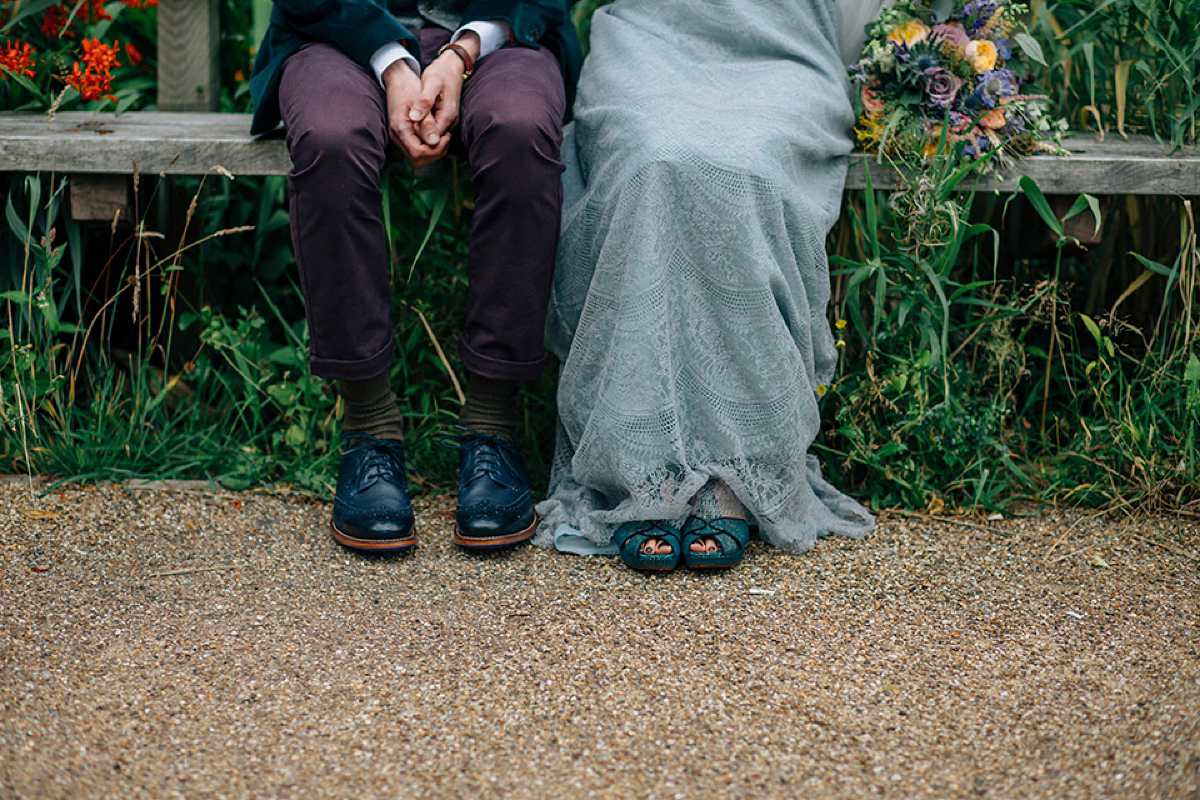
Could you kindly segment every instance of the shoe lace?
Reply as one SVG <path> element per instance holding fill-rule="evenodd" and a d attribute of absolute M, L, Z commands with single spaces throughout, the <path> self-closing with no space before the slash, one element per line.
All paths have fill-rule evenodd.
<path fill-rule="evenodd" d="M 415 474 L 417 470 L 415 463 L 407 457 L 403 443 L 393 439 L 382 439 L 362 432 L 350 431 L 342 434 L 342 439 L 346 444 L 344 452 L 349 453 L 366 450 L 368 455 L 360 463 L 359 485 L 365 488 L 381 480 L 403 487 L 407 486 L 407 474 Z"/>
<path fill-rule="evenodd" d="M 472 459 L 472 480 L 484 476 L 501 485 L 508 486 L 509 482 L 503 479 L 506 470 L 502 467 L 500 454 L 502 448 L 512 448 L 511 444 L 495 435 L 478 431 L 462 426 L 454 426 L 458 432 L 441 437 L 441 445 L 451 450 L 465 451 L 468 458 Z"/>

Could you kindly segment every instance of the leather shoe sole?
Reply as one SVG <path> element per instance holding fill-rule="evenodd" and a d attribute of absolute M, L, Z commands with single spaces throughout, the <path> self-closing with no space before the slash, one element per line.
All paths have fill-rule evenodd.
<path fill-rule="evenodd" d="M 377 553 L 398 552 L 406 550 L 415 546 L 417 538 L 415 525 L 405 536 L 394 539 L 365 539 L 354 537 L 344 533 L 337 528 L 335 523 L 331 520 L 330 526 L 333 539 L 340 544 L 353 549 Z"/>
<path fill-rule="evenodd" d="M 500 548 L 522 543 L 532 538 L 540 520 L 539 516 L 535 513 L 532 522 L 526 529 L 512 533 L 490 536 L 473 536 L 468 534 L 456 523 L 452 539 L 455 544 L 465 548 L 483 550 Z"/>

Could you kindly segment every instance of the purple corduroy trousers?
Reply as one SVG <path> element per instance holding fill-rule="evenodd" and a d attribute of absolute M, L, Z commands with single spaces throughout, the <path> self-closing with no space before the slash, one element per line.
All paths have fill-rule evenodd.
<path fill-rule="evenodd" d="M 291 56 L 285 65 L 278 94 L 293 168 L 289 176 L 291 230 L 309 326 L 311 371 L 328 379 L 362 380 L 383 374 L 395 357 L 380 177 L 389 149 L 385 95 L 376 77 L 331 45 L 314 42 Z M 562 197 L 560 152 L 566 91 L 556 57 L 546 49 L 507 47 L 487 56 L 464 85 L 454 150 L 464 154 L 477 192 L 467 269 L 469 282 L 459 353 L 466 371 L 496 380 L 527 380 L 538 377 L 545 363 L 544 327 L 558 237 Z M 451 34 L 432 26 L 419 32 L 426 64 Z"/>

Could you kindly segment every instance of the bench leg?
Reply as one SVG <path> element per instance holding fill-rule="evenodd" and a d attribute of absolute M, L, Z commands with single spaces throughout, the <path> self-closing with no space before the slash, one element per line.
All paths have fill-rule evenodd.
<path fill-rule="evenodd" d="M 68 179 L 71 213 L 73 219 L 79 221 L 104 221 L 111 222 L 115 219 L 124 220 L 130 218 L 129 189 L 130 177 L 126 175 L 106 174 L 74 174 Z"/>

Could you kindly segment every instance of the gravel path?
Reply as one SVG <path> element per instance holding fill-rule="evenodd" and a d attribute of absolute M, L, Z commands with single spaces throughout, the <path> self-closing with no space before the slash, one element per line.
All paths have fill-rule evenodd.
<path fill-rule="evenodd" d="M 636 575 L 612 559 L 563 556 L 530 548 L 480 558 L 449 544 L 452 498 L 419 503 L 420 547 L 409 557 L 365 557 L 342 550 L 327 535 L 328 506 L 298 498 L 194 489 L 70 488 L 40 495 L 11 478 L 0 489 L 0 798 L 415 797 L 1200 798 L 1200 524 L 1178 519 L 1108 519 L 1071 513 L 964 523 L 893 514 L 864 542 L 826 539 L 810 554 L 794 558 L 755 542 L 742 566 L 728 573 Z"/>

